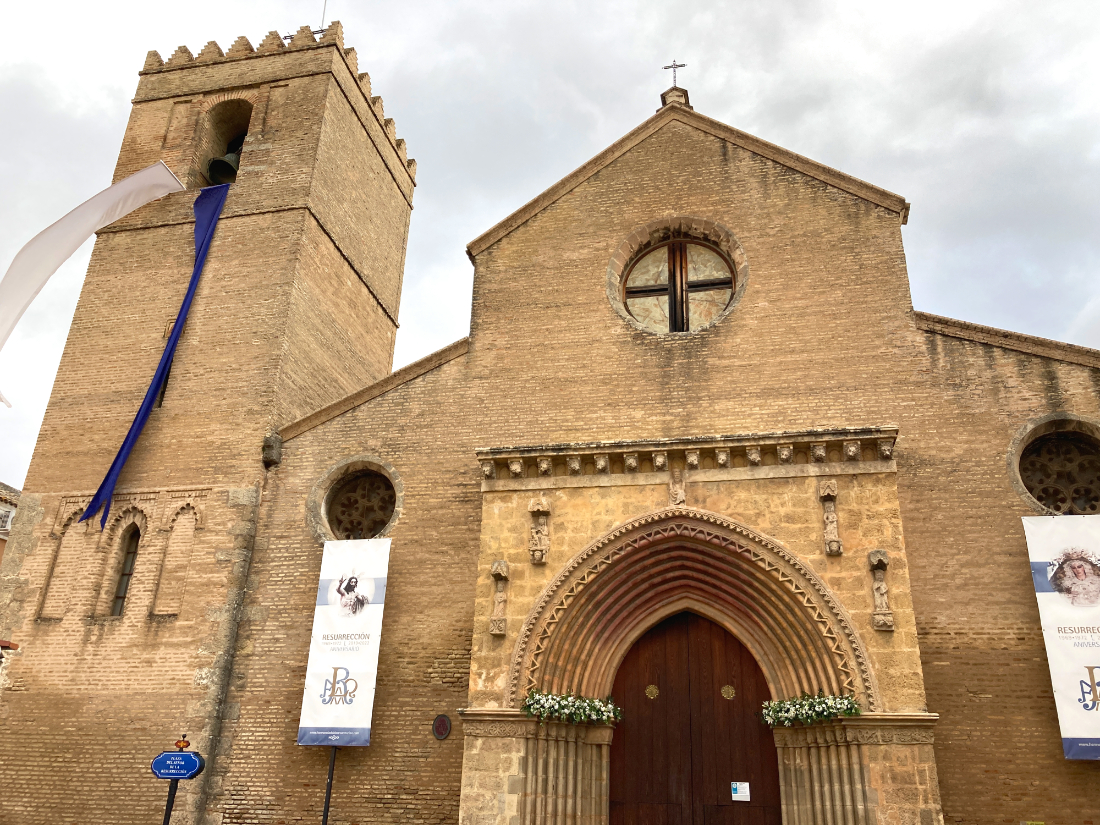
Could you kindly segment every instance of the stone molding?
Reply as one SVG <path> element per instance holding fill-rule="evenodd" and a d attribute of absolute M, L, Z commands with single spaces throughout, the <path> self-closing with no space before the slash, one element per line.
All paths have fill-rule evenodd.
<path fill-rule="evenodd" d="M 816 661 L 792 661 L 788 654 L 776 654 L 793 671 L 773 687 L 794 694 L 809 687 L 828 687 L 816 681 L 822 678 L 837 680 L 834 689 L 854 694 L 873 712 L 881 703 L 866 651 L 845 609 L 812 570 L 781 544 L 719 514 L 683 507 L 672 507 L 635 518 L 595 541 L 571 559 L 538 598 L 523 625 L 514 649 L 504 703 L 513 708 L 530 689 L 583 692 L 609 689 L 610 684 L 585 684 L 585 680 L 601 680 L 592 674 L 594 668 L 612 666 L 603 661 L 612 645 L 633 643 L 633 638 L 588 640 L 583 638 L 587 622 L 575 619 L 573 607 L 589 586 L 622 559 L 666 545 L 717 549 L 729 562 L 729 571 L 713 569 L 713 577 L 729 572 L 754 577 L 751 586 L 767 588 L 772 604 L 755 617 L 754 631 L 758 645 L 773 645 L 778 652 L 785 646 L 768 635 L 777 633 L 770 610 L 783 613 L 785 624 L 798 626 L 789 632 L 809 642 L 802 656 L 810 656 L 815 644 L 823 643 L 829 652 Z M 549 676 L 543 668 L 561 625 L 575 637 L 568 643 L 589 653 L 581 661 L 555 661 Z M 630 604 L 630 611 L 647 610 L 646 604 Z M 644 584 L 644 568 L 636 580 Z M 603 646 L 603 658 L 595 654 Z M 585 610 L 606 609 L 586 606 Z"/>
<path fill-rule="evenodd" d="M 686 482 L 705 482 L 784 477 L 848 475 L 866 473 L 897 472 L 893 451 L 899 428 L 887 425 L 878 427 L 669 439 L 553 444 L 539 446 L 485 447 L 474 450 L 482 472 L 482 491 L 494 491 L 599 486 L 667 484 L 672 465 L 683 468 Z"/>
<path fill-rule="evenodd" d="M 529 738 L 534 736 L 538 725 L 538 721 L 527 717 L 521 710 L 510 708 L 466 708 L 459 710 L 464 736 L 518 738 L 522 737 Z"/>
<path fill-rule="evenodd" d="M 811 725 L 801 725 L 774 728 L 773 732 L 777 747 L 805 747 L 844 744 L 882 745 L 893 744 L 934 744 L 933 729 L 939 718 L 938 714 L 922 713 L 905 714 L 871 713 L 854 717 L 847 717 Z"/>
<path fill-rule="evenodd" d="M 596 745 L 610 745 L 615 729 L 613 725 L 600 724 L 595 725 L 552 722 L 540 723 L 539 719 L 528 717 L 523 711 L 512 708 L 467 708 L 459 710 L 463 726 L 463 735 L 487 738 L 547 738 Z"/>

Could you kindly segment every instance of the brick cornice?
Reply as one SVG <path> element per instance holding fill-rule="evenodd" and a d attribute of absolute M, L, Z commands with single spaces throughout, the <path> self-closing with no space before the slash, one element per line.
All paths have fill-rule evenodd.
<path fill-rule="evenodd" d="M 958 320 L 914 310 L 915 327 L 923 331 L 1025 353 L 1051 359 L 1100 369 L 1100 351 L 1090 348 Z"/>
<path fill-rule="evenodd" d="M 898 214 L 903 225 L 907 220 L 909 204 L 900 196 L 729 126 L 678 104 L 670 104 L 660 109 L 657 113 L 619 140 L 468 244 L 467 253 L 472 259 L 646 139 L 673 121 L 693 127 L 868 201 Z"/>
<path fill-rule="evenodd" d="M 353 393 L 281 428 L 280 435 L 284 442 L 296 437 L 352 409 L 384 394 L 429 372 L 467 353 L 470 339 L 466 337 L 394 372 L 377 382 Z"/>

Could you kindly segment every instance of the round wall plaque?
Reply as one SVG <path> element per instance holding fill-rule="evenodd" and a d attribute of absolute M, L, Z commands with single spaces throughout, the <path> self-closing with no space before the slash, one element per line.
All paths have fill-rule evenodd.
<path fill-rule="evenodd" d="M 646 696 L 651 699 L 654 699 L 658 697 L 660 692 L 658 686 L 651 684 L 646 687 L 645 692 Z"/>
<path fill-rule="evenodd" d="M 434 718 L 432 728 L 432 732 L 436 739 L 441 740 L 446 739 L 450 734 L 452 727 L 451 721 L 447 715 L 441 714 Z"/>

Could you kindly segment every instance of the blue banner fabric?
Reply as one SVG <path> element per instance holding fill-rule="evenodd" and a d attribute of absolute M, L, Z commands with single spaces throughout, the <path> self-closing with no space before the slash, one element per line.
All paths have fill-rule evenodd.
<path fill-rule="evenodd" d="M 226 200 L 230 183 L 202 189 L 194 204 L 195 224 L 195 262 L 191 279 L 172 330 L 148 390 L 133 422 L 117 454 L 101 484 L 88 505 L 80 521 L 91 519 L 102 506 L 101 530 L 105 525 L 109 514 L 111 499 L 120 474 L 146 423 L 167 377 L 182 330 L 190 308 L 220 215 Z"/>

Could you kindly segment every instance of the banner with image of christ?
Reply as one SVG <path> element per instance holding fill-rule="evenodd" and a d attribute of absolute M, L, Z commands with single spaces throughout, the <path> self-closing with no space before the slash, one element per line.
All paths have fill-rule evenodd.
<path fill-rule="evenodd" d="M 324 545 L 297 741 L 298 745 L 369 746 L 390 546 L 390 538 L 360 540 L 330 541 Z"/>
<path fill-rule="evenodd" d="M 1023 522 L 1053 688 L 1065 759 L 1100 760 L 1100 515 L 1023 517 Z"/>

